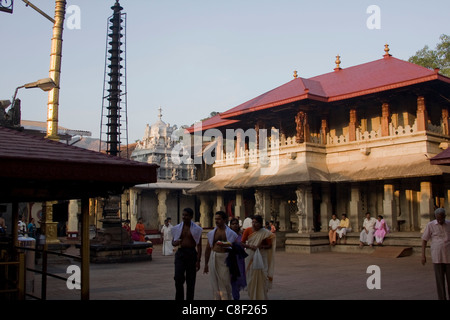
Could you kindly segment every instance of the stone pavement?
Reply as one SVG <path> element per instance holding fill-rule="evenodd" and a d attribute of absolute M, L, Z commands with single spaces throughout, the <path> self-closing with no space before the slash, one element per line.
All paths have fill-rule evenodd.
<path fill-rule="evenodd" d="M 328 252 L 311 254 L 287 253 L 280 249 L 276 254 L 275 270 L 273 288 L 268 292 L 271 300 L 437 300 L 433 268 L 430 257 L 426 265 L 422 266 L 419 255 L 397 258 L 385 258 L 373 257 L 369 254 Z M 173 276 L 174 270 L 174 257 L 161 255 L 161 245 L 153 245 L 153 261 L 107 264 L 91 264 L 90 273 L 90 300 L 173 300 L 175 293 Z M 47 300 L 80 300 L 80 292 L 76 290 L 68 290 L 65 281 L 48 278 Z M 210 300 L 212 296 L 208 275 L 202 274 L 204 258 L 201 269 L 197 275 L 196 290 L 196 300 Z M 367 273 L 367 268 L 372 265 L 379 266 L 381 273 L 381 289 L 368 289 L 367 282 L 372 273 Z M 67 277 L 66 270 L 68 265 L 74 262 L 52 264 L 48 271 Z M 40 275 L 36 275 L 35 289 L 39 296 Z M 73 245 L 66 253 L 79 254 Z M 241 300 L 248 300 L 247 292 L 241 292 Z"/>

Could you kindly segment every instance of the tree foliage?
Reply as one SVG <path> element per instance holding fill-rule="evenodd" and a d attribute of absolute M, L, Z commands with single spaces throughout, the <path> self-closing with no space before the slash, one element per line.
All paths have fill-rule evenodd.
<path fill-rule="evenodd" d="M 437 44 L 435 49 L 431 50 L 427 45 L 425 46 L 414 55 L 408 59 L 409 62 L 426 67 L 431 69 L 438 68 L 440 69 L 440 73 L 450 77 L 450 36 L 443 33 L 440 37 L 441 42 Z"/>

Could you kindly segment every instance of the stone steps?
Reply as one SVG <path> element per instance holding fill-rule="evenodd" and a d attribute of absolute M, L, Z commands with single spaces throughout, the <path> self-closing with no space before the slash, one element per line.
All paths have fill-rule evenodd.
<path fill-rule="evenodd" d="M 329 245 L 328 234 L 324 232 L 318 232 L 309 234 L 287 233 L 285 236 L 285 248 L 287 252 L 308 253 L 324 252 L 329 251 L 335 252 L 373 254 L 376 250 L 377 246 L 370 247 L 366 245 L 360 249 L 359 244 L 359 233 L 357 232 L 348 233 L 346 241 L 342 240 L 340 244 L 333 246 Z M 417 255 L 421 255 L 421 251 L 422 241 L 420 232 L 395 232 L 389 233 L 386 237 L 382 247 L 398 247 L 398 249 L 404 248 L 408 254 Z M 429 243 L 428 243 L 426 255 L 429 256 Z"/>

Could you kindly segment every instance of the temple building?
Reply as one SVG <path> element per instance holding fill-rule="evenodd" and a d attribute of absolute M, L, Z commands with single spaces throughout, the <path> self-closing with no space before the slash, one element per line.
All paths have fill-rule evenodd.
<path fill-rule="evenodd" d="M 158 120 L 151 125 L 147 125 L 145 131 L 143 139 L 139 141 L 131 154 L 131 159 L 139 162 L 154 163 L 158 165 L 157 174 L 157 182 L 152 184 L 144 185 L 138 185 L 130 189 L 129 195 L 131 226 L 134 227 L 139 217 L 144 218 L 144 224 L 148 230 L 160 230 L 166 218 L 170 217 L 173 224 L 181 222 L 181 212 L 183 208 L 188 207 L 195 209 L 197 205 L 197 201 L 196 196 L 187 194 L 187 191 L 195 187 L 200 183 L 196 181 L 196 167 L 192 161 L 178 163 L 172 160 L 172 152 L 178 141 L 178 134 L 182 133 L 184 129 L 179 129 L 176 125 L 172 126 L 162 121 L 162 109 L 159 108 Z"/>
<path fill-rule="evenodd" d="M 274 220 L 281 232 L 286 234 L 286 249 L 305 237 L 312 243 L 315 234 L 326 231 L 332 213 L 348 213 L 354 231 L 360 232 L 366 212 L 383 216 L 393 232 L 420 232 L 432 218 L 436 207 L 444 207 L 450 211 L 450 167 L 433 165 L 428 160 L 447 148 L 449 139 L 450 78 L 441 75 L 438 69 L 432 70 L 392 57 L 387 44 L 381 59 L 342 69 L 339 55 L 332 72 L 305 79 L 294 72 L 294 78 L 289 82 L 187 129 L 193 136 L 214 131 L 214 152 L 208 152 L 215 157 L 210 177 L 189 193 L 199 195 L 202 226 L 212 226 L 213 222 L 204 214 L 212 210 L 227 210 L 229 214 L 243 218 L 251 214 L 261 214 L 266 220 Z M 236 132 L 229 137 L 229 130 Z M 256 133 L 256 139 L 252 139 L 252 133 Z"/>

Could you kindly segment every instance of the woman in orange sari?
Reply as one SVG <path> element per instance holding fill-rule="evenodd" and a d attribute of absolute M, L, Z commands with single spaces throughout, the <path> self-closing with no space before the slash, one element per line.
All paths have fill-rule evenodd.
<path fill-rule="evenodd" d="M 145 242 L 145 227 L 143 223 L 143 219 L 141 216 L 138 220 L 138 223 L 136 224 L 135 231 L 139 236 L 139 241 L 141 242 Z"/>
<path fill-rule="evenodd" d="M 268 298 L 267 294 L 272 285 L 274 269 L 275 235 L 275 234 L 263 227 L 263 218 L 259 215 L 253 216 L 252 228 L 247 228 L 242 236 L 241 242 L 243 247 L 247 249 L 246 251 L 249 256 L 245 259 L 248 295 L 251 300 L 267 300 Z"/>

